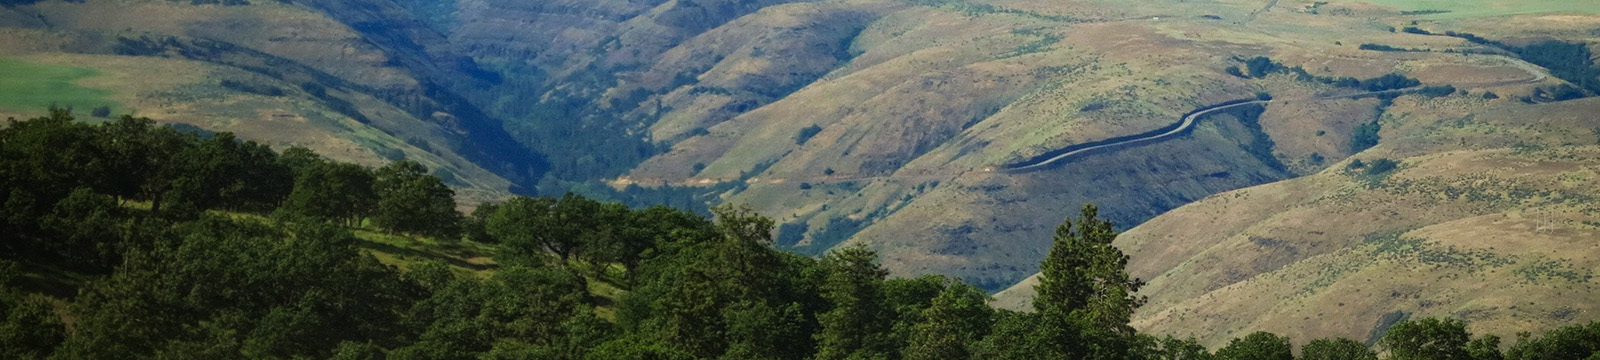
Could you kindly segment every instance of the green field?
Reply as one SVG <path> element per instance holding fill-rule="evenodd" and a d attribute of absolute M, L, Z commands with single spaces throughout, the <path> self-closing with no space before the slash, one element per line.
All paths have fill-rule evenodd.
<path fill-rule="evenodd" d="M 1417 15 L 1424 19 L 1445 19 L 1545 13 L 1583 13 L 1587 14 L 1600 13 L 1600 1 L 1578 0 L 1361 0 L 1374 4 L 1396 8 L 1402 11 L 1417 12 L 1439 12 Z"/>
<path fill-rule="evenodd" d="M 107 98 L 113 93 L 107 90 L 88 88 L 75 84 L 78 80 L 98 75 L 96 71 L 84 68 L 65 66 L 33 63 L 11 59 L 0 59 L 0 108 L 28 112 L 41 111 L 50 105 L 56 105 L 76 108 L 80 114 L 86 115 L 95 107 L 108 106 L 113 110 L 112 114 L 123 114 L 120 104 Z"/>

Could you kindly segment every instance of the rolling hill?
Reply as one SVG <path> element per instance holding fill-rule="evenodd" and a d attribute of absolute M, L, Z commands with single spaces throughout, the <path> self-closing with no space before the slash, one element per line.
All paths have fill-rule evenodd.
<path fill-rule="evenodd" d="M 1401 316 L 1451 316 L 1471 320 L 1476 331 L 1503 335 L 1596 319 L 1577 304 L 1594 303 L 1586 272 L 1599 219 L 1587 201 L 1594 194 L 1595 104 L 1600 78 L 1592 53 L 1600 7 L 1572 1 L 1288 0 L 864 0 L 330 1 L 0 0 L 0 74 L 1 94 L 43 95 L 0 99 L 0 116 L 30 117 L 50 103 L 136 115 L 211 131 L 229 131 L 276 147 L 307 146 L 335 159 L 373 165 L 403 158 L 421 161 L 453 184 L 469 203 L 495 201 L 513 193 L 556 195 L 568 191 L 647 202 L 750 204 L 779 223 L 778 246 L 814 256 L 847 243 L 876 249 L 895 276 L 949 274 L 998 293 L 998 304 L 1022 308 L 1055 226 L 1085 203 L 1101 204 L 1103 216 L 1130 228 L 1119 243 L 1152 300 L 1137 316 L 1141 330 L 1196 337 L 1213 346 L 1243 331 L 1271 330 L 1299 340 L 1331 335 L 1370 339 Z M 1200 117 L 1173 136 L 1110 147 L 1025 173 L 1003 170 L 1073 148 L 1113 143 L 1171 130 L 1198 109 L 1258 99 L 1272 100 Z M 1550 302 L 1514 303 L 1527 290 L 1546 294 Z M 1378 159 L 1394 160 L 1396 170 L 1369 171 Z M 1324 318 L 1318 327 L 1291 327 Z"/>

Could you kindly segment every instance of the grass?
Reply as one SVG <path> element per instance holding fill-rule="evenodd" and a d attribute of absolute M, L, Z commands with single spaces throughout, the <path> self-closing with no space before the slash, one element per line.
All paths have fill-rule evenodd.
<path fill-rule="evenodd" d="M 1417 16 L 1422 19 L 1450 19 L 1546 13 L 1600 13 L 1600 2 L 1565 0 L 1362 0 L 1371 3 L 1394 8 Z"/>
<path fill-rule="evenodd" d="M 109 99 L 112 91 L 85 87 L 75 84 L 79 80 L 99 75 L 96 71 L 86 68 L 26 62 L 12 59 L 0 59 L 0 108 L 33 111 L 55 105 L 75 108 L 81 113 L 87 115 L 89 111 L 97 107 L 104 106 L 111 108 L 113 114 L 122 113 L 121 105 Z"/>

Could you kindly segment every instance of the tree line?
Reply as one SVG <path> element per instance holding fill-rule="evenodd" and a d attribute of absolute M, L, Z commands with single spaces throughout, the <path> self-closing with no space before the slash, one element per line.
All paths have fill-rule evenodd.
<path fill-rule="evenodd" d="M 871 249 L 847 245 L 815 259 L 774 249 L 774 222 L 743 207 L 719 206 L 711 218 L 665 206 L 640 209 L 570 195 L 559 198 L 517 197 L 460 215 L 444 188 L 420 164 L 401 162 L 374 169 L 327 160 L 303 149 L 274 150 L 224 134 L 188 135 L 129 117 L 103 125 L 77 124 L 66 111 L 10 123 L 0 134 L 0 182 L 6 194 L 0 276 L 0 359 L 703 359 L 1294 359 L 1289 339 L 1266 333 L 1249 334 L 1213 352 L 1193 340 L 1145 335 L 1128 324 L 1144 299 L 1136 295 L 1143 283 L 1125 273 L 1128 257 L 1111 245 L 1118 234 L 1092 205 L 1058 228 L 1044 263 L 1032 312 L 991 309 L 987 293 L 962 281 L 938 276 L 891 278 Z M 1388 359 L 1584 359 L 1600 349 L 1600 324 L 1562 329 L 1506 347 L 1495 337 L 1473 338 L 1459 320 L 1424 319 L 1396 324 L 1377 345 Z M 481 274 L 457 273 L 439 261 L 411 264 L 404 270 L 378 261 L 350 231 L 353 226 L 495 245 L 495 269 Z M 1301 359 L 1377 359 L 1379 354 L 1362 342 L 1323 338 L 1300 348 Z M 72 293 L 51 298 L 37 291 L 38 277 L 65 271 L 83 279 Z M 592 291 L 602 284 L 621 289 L 620 295 L 600 296 Z"/>

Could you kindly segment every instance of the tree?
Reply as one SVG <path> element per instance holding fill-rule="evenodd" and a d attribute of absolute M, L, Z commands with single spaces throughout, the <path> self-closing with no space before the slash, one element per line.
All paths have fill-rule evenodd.
<path fill-rule="evenodd" d="M 1467 347 L 1470 358 L 1474 360 L 1504 360 L 1505 357 L 1501 350 L 1501 338 L 1494 335 L 1486 335 L 1486 336 L 1472 340 Z M 1590 351 L 1592 355 L 1596 351 Z"/>
<path fill-rule="evenodd" d="M 1063 329 L 1059 323 L 1044 321 L 1039 313 L 998 310 L 995 315 L 995 321 L 991 328 L 991 332 L 973 347 L 974 358 L 981 359 L 1022 360 L 1049 359 L 1072 359 L 1068 352 L 1076 350 L 1063 348 L 1060 344 L 1062 336 L 1066 336 L 1069 329 Z"/>
<path fill-rule="evenodd" d="M 539 257 L 546 252 L 557 254 L 563 267 L 571 257 L 584 251 L 584 244 L 595 242 L 594 237 L 605 235 L 600 231 L 601 221 L 597 218 L 603 206 L 598 202 L 570 193 L 560 199 L 514 197 L 499 207 L 494 215 L 489 217 L 487 227 L 488 233 L 500 241 L 510 256 L 531 259 Z"/>
<path fill-rule="evenodd" d="M 1253 78 L 1260 78 L 1273 73 L 1283 70 L 1283 66 L 1266 57 L 1259 56 L 1249 59 L 1245 63 L 1248 70 L 1248 75 Z"/>
<path fill-rule="evenodd" d="M 1035 287 L 1038 293 L 1034 302 L 1035 309 L 1046 323 L 1039 328 L 1043 331 L 1060 331 L 1051 346 L 1072 357 L 1117 358 L 1130 347 L 1134 331 L 1128 324 L 1135 309 L 1143 303 L 1143 299 L 1132 295 L 1143 285 L 1142 281 L 1130 278 L 1124 269 L 1129 258 L 1111 244 L 1118 237 L 1112 223 L 1098 218 L 1098 207 L 1086 204 L 1075 226 L 1070 220 L 1057 228 L 1053 247 L 1041 265 L 1040 282 Z"/>
<path fill-rule="evenodd" d="M 1244 337 L 1231 340 L 1229 344 L 1216 352 L 1216 358 L 1223 360 L 1293 360 L 1292 349 L 1289 339 L 1265 332 L 1255 332 Z"/>
<path fill-rule="evenodd" d="M 1565 327 L 1546 332 L 1542 337 L 1532 339 L 1531 334 L 1523 334 L 1517 344 L 1509 349 L 1505 354 L 1505 359 L 1529 360 L 1593 359 L 1595 354 L 1600 353 L 1600 323 L 1590 323 L 1586 325 Z"/>
<path fill-rule="evenodd" d="M 1471 359 L 1467 349 L 1471 336 L 1466 329 L 1466 323 L 1453 319 L 1426 318 L 1419 320 L 1405 321 L 1393 326 L 1378 344 L 1390 354 L 1389 359 L 1402 360 L 1459 360 Z"/>
<path fill-rule="evenodd" d="M 42 249 L 48 249 L 71 268 L 94 273 L 105 273 L 121 262 L 119 255 L 123 249 L 121 225 L 122 210 L 110 196 L 96 194 L 88 188 L 81 188 L 56 204 L 52 212 L 39 218 L 38 222 L 49 239 Z"/>
<path fill-rule="evenodd" d="M 820 345 L 816 359 L 872 358 L 885 355 L 889 350 L 884 346 L 891 319 L 886 316 L 891 313 L 884 303 L 881 289 L 888 272 L 876 264 L 877 254 L 860 244 L 829 252 L 821 262 L 821 267 L 827 274 L 821 288 L 822 295 L 833 307 L 828 311 L 818 315 L 818 321 L 822 327 L 815 337 Z"/>
<path fill-rule="evenodd" d="M 301 218 L 341 223 L 347 226 L 360 226 L 363 220 L 376 205 L 377 199 L 373 192 L 375 179 L 371 171 L 364 167 L 354 164 L 329 162 L 313 165 L 305 170 L 296 180 L 294 188 L 283 205 L 278 211 L 280 215 L 292 218 Z"/>
<path fill-rule="evenodd" d="M 499 204 L 493 203 L 485 203 L 477 206 L 469 216 L 463 219 L 462 226 L 462 231 L 466 240 L 479 243 L 488 244 L 496 244 L 500 241 L 492 236 L 488 231 L 488 225 L 489 219 L 499 210 Z"/>
<path fill-rule="evenodd" d="M 317 154 L 312 150 L 308 148 L 298 146 L 294 146 L 283 151 L 278 158 L 278 163 L 290 169 L 296 178 L 314 166 L 323 164 L 328 162 L 328 160 Z"/>
<path fill-rule="evenodd" d="M 1302 347 L 1302 360 L 1378 360 L 1377 355 L 1372 350 L 1362 343 L 1352 340 L 1343 338 L 1316 339 Z"/>
<path fill-rule="evenodd" d="M 446 241 L 459 241 L 462 216 L 455 208 L 454 192 L 438 178 L 428 175 L 425 166 L 413 161 L 399 161 L 375 171 L 374 192 L 378 198 L 373 218 L 374 225 L 390 231 L 426 235 Z"/>
<path fill-rule="evenodd" d="M 945 288 L 934 300 L 932 306 L 922 312 L 923 321 L 913 327 L 909 345 L 905 351 L 905 358 L 911 360 L 967 359 L 972 357 L 969 347 L 975 342 L 988 334 L 994 311 L 987 304 L 987 295 L 980 289 L 958 281 Z"/>
<path fill-rule="evenodd" d="M 208 209 L 223 208 L 238 211 L 266 211 L 278 207 L 294 186 L 292 171 L 277 162 L 277 155 L 267 146 L 247 141 L 241 142 L 230 133 L 219 133 L 177 152 L 168 164 L 162 168 L 158 181 L 167 181 L 160 199 L 176 217 L 191 218 Z"/>
<path fill-rule="evenodd" d="M 21 274 L 18 263 L 0 259 L 0 358 L 26 360 L 47 358 L 53 351 L 68 335 L 60 317 L 55 314 L 49 299 L 38 295 L 26 295 L 9 287 L 10 283 Z"/>
<path fill-rule="evenodd" d="M 179 225 L 147 250 L 134 251 L 112 276 L 88 283 L 71 305 L 77 320 L 72 337 L 57 351 L 60 358 L 115 358 L 173 356 L 204 356 L 212 358 L 277 357 L 328 358 L 344 342 L 398 337 L 398 315 L 420 290 L 399 276 L 398 271 L 356 248 L 356 239 L 342 229 L 320 224 L 281 226 L 209 216 L 196 222 Z"/>
<path fill-rule="evenodd" d="M 1159 340 L 1150 339 L 1149 341 L 1159 345 L 1159 349 L 1151 349 L 1151 354 L 1146 358 L 1165 360 L 1210 360 L 1216 358 L 1206 348 L 1193 338 L 1181 340 L 1169 336 Z M 1152 347 L 1150 344 L 1146 347 Z"/>

